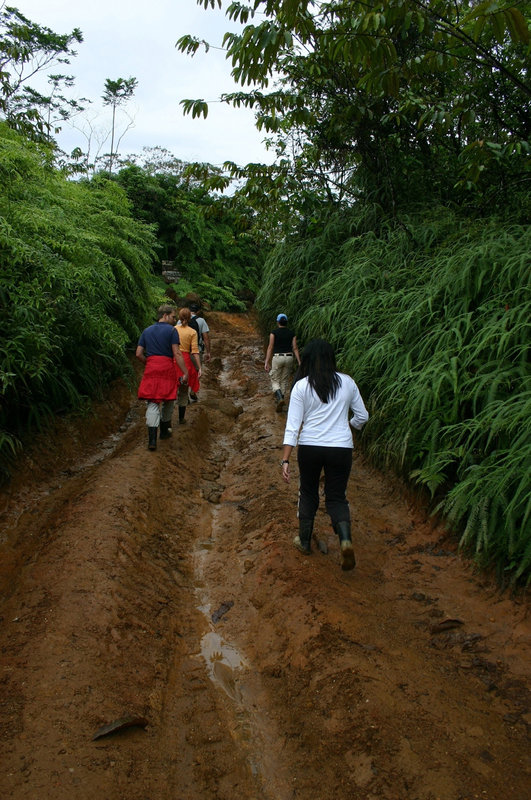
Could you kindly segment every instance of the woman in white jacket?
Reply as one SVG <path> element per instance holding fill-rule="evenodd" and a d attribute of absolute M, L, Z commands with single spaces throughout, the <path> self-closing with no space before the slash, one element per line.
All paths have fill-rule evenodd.
<path fill-rule="evenodd" d="M 357 430 L 361 429 L 368 419 L 368 414 L 357 386 L 350 376 L 337 372 L 334 350 L 324 339 L 313 339 L 304 349 L 291 394 L 285 431 L 283 458 L 281 463 L 283 479 L 290 482 L 289 460 L 293 449 L 298 443 L 297 457 L 300 477 L 298 511 L 299 533 L 292 542 L 302 554 L 310 554 L 314 518 L 319 505 L 319 480 L 323 469 L 325 478 L 325 507 L 340 541 L 342 570 L 354 569 L 355 559 L 351 537 L 350 512 L 346 491 L 352 464 L 353 444 L 351 426 Z M 352 414 L 349 424 L 349 410 Z"/>

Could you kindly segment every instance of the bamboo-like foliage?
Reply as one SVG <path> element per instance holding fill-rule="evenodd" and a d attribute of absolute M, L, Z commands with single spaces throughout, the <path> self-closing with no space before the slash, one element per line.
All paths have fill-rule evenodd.
<path fill-rule="evenodd" d="M 390 224 L 373 209 L 339 214 L 316 237 L 279 246 L 266 265 L 266 281 L 257 302 L 263 318 L 274 318 L 280 305 L 289 315 L 302 342 L 318 335 L 329 339 L 336 348 L 341 368 L 354 376 L 367 400 L 371 417 L 362 438 L 373 463 L 393 470 L 430 491 L 434 506 L 460 533 L 462 546 L 474 552 L 482 564 L 495 564 L 516 579 L 531 579 L 531 533 L 529 476 L 531 472 L 531 388 L 528 357 L 531 302 L 529 291 L 531 233 L 528 227 L 499 220 L 463 221 L 444 207 Z"/>
<path fill-rule="evenodd" d="M 86 397 L 96 395 L 113 378 L 129 370 L 125 347 L 136 340 L 139 329 L 147 322 L 152 296 L 148 283 L 154 236 L 149 226 L 134 221 L 124 191 L 108 180 L 79 183 L 68 181 L 50 166 L 47 152 L 0 125 L 0 256 L 2 263 L 0 278 L 0 384 L 2 395 L 0 410 L 0 453 L 5 457 L 16 448 L 17 437 L 29 425 L 40 425 L 49 414 L 83 405 Z"/>

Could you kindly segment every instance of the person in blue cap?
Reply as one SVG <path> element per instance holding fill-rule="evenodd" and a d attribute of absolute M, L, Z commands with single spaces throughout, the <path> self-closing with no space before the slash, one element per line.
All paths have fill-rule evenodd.
<path fill-rule="evenodd" d="M 289 389 L 294 368 L 294 359 L 300 366 L 300 357 L 295 332 L 288 327 L 288 319 L 286 314 L 280 312 L 277 317 L 277 328 L 270 333 L 269 342 L 266 354 L 264 368 L 270 375 L 271 384 L 275 399 L 277 412 L 281 412 L 283 408 L 286 394 Z"/>

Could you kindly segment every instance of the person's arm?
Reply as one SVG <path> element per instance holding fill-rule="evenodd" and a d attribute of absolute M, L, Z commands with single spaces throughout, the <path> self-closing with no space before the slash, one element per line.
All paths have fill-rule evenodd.
<path fill-rule="evenodd" d="M 265 371 L 269 372 L 271 368 L 271 361 L 273 353 L 274 344 L 275 338 L 271 332 L 270 336 L 269 343 L 266 354 L 264 367 Z"/>
<path fill-rule="evenodd" d="M 367 410 L 357 386 L 354 381 L 354 392 L 350 403 L 350 407 L 353 413 L 353 415 L 350 421 L 350 425 L 357 430 L 361 430 L 369 418 Z"/>
<path fill-rule="evenodd" d="M 291 393 L 287 420 L 284 434 L 282 464 L 282 477 L 288 484 L 290 480 L 290 470 L 289 461 L 292 451 L 298 440 L 300 430 L 303 422 L 304 410 L 304 405 L 303 396 L 298 387 L 298 381 Z"/>
<path fill-rule="evenodd" d="M 201 370 L 199 352 L 198 339 L 198 335 L 196 329 L 192 329 L 192 337 L 190 347 L 190 356 L 193 364 L 197 372 L 199 377 L 201 377 Z"/>
<path fill-rule="evenodd" d="M 300 366 L 301 361 L 297 343 L 296 336 L 294 336 L 292 342 L 292 350 L 295 357 L 299 366 Z"/>
<path fill-rule="evenodd" d="M 283 455 L 281 464 L 282 470 L 282 476 L 285 482 L 288 483 L 290 482 L 290 474 L 289 461 L 293 448 L 291 445 L 286 445 L 285 443 L 283 450 Z"/>
<path fill-rule="evenodd" d="M 183 383 L 188 383 L 188 370 L 182 354 L 180 350 L 179 345 L 174 343 L 172 347 L 173 354 L 178 366 L 183 373 L 183 378 L 182 376 Z"/>
<path fill-rule="evenodd" d="M 202 335 L 203 340 L 205 348 L 205 356 L 204 354 L 205 361 L 210 361 L 211 357 L 211 350 L 210 337 L 208 332 L 203 332 Z"/>
<path fill-rule="evenodd" d="M 143 346 L 139 345 L 138 345 L 136 349 L 136 353 L 135 354 L 138 359 L 144 364 L 145 364 L 147 360 L 145 355 L 144 348 Z"/>

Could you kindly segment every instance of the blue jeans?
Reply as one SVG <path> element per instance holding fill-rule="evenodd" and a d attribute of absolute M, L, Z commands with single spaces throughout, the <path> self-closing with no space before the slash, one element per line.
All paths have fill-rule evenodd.
<path fill-rule="evenodd" d="M 346 490 L 352 466 L 352 448 L 331 447 L 307 445 L 298 445 L 297 457 L 300 477 L 299 491 L 298 514 L 299 519 L 314 519 L 319 505 L 319 482 L 321 473 L 324 469 L 325 483 L 325 508 L 331 519 L 332 525 L 344 521 L 350 522 L 350 510 L 346 494 Z"/>

